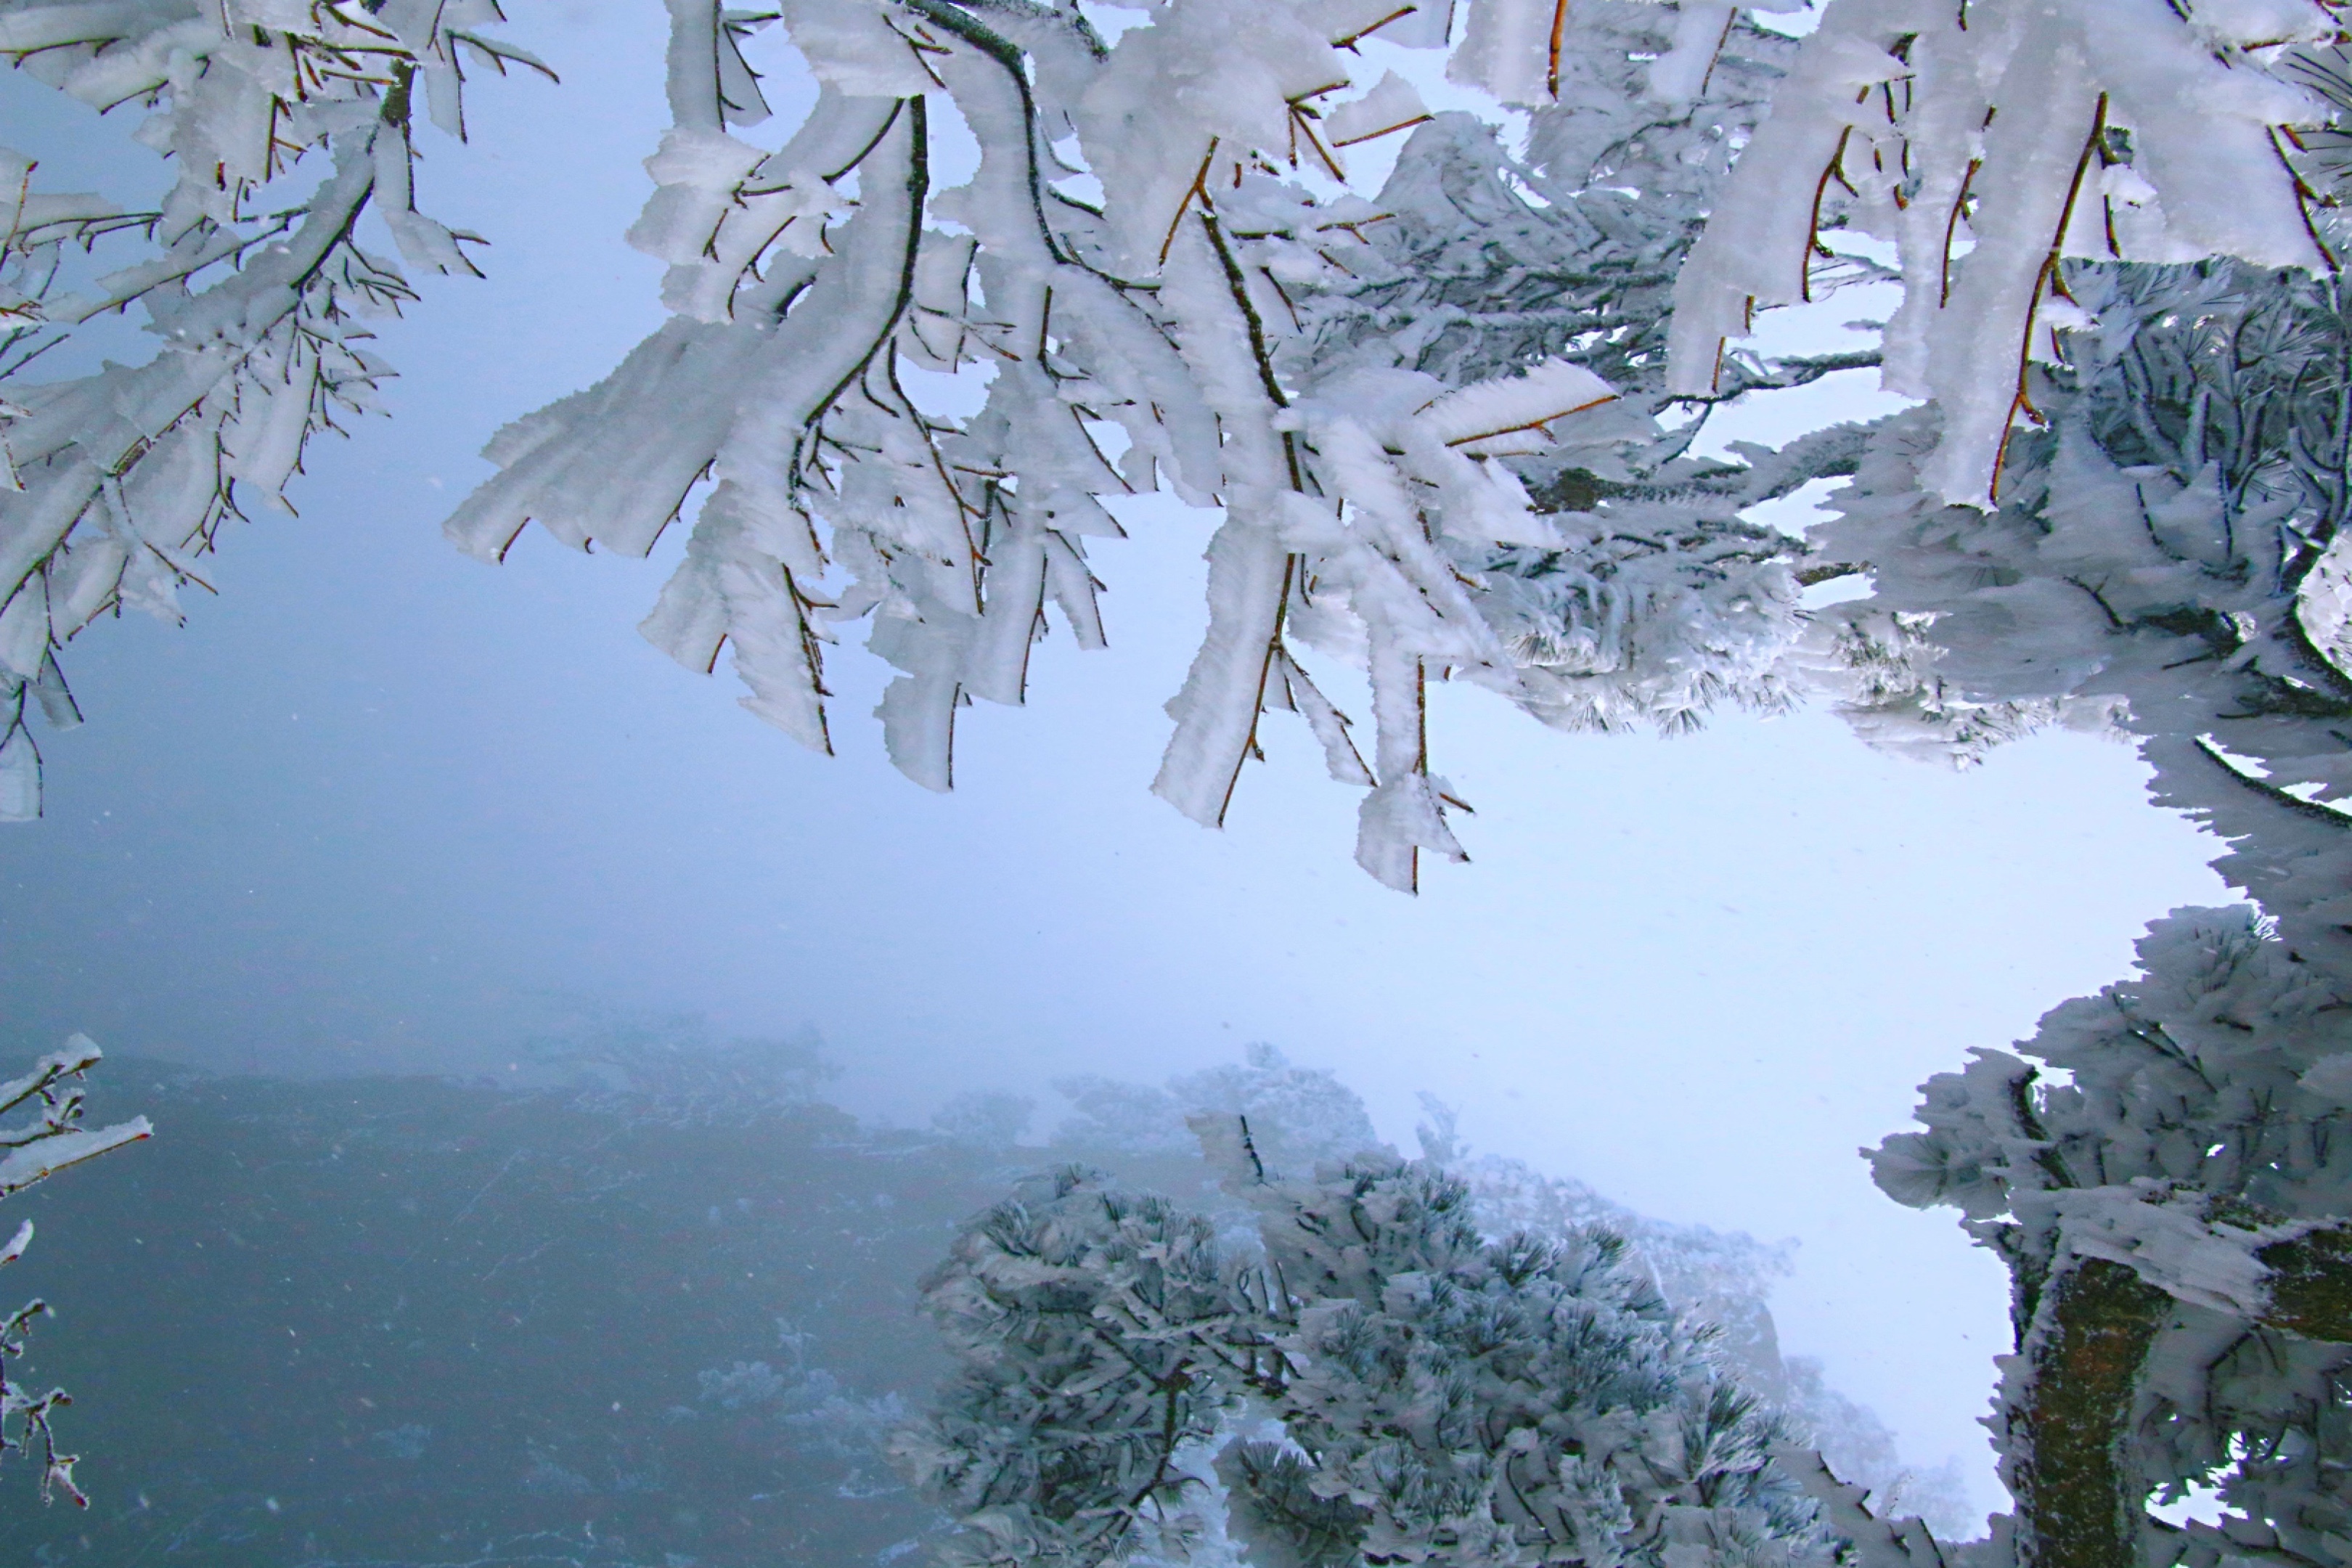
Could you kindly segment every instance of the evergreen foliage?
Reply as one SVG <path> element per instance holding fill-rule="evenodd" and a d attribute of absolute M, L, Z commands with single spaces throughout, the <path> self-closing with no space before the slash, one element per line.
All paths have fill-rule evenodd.
<path fill-rule="evenodd" d="M 911 1475 L 958 1520 L 952 1561 L 1096 1564 L 1133 1556 L 1165 1562 L 1751 1564 L 1830 1562 L 1811 1500 L 1773 1462 L 1788 1429 L 1737 1384 L 1711 1347 L 1712 1331 L 1673 1311 L 1618 1236 L 1593 1226 L 1558 1237 L 1481 1232 L 1472 1186 L 1435 1165 L 1368 1150 L 1303 1180 L 1269 1176 L 1246 1121 L 1204 1113 L 1195 1122 L 1258 1223 L 1223 1245 L 1212 1218 L 1113 1188 L 1100 1173 L 1068 1168 L 971 1221 L 926 1296 L 959 1364 L 930 1415 L 900 1441 Z"/>
<path fill-rule="evenodd" d="M 1873 1158 L 1879 1184 L 1901 1203 L 1958 1207 L 1970 1234 L 2011 1263 L 2020 1354 L 2008 1364 L 2000 1409 L 2008 1436 L 2006 1478 L 2044 1537 L 2040 1561 L 2213 1562 L 2217 1554 L 2259 1561 L 2341 1562 L 2345 1436 L 2340 1419 L 2352 1325 L 2341 1291 L 2352 1049 L 2342 994 L 2244 909 L 2179 911 L 2154 925 L 2139 947 L 2143 978 L 2054 1008 L 2020 1054 L 1979 1050 L 1966 1069 L 1927 1082 L 1919 1131 L 1889 1138 Z M 2212 1491 L 2231 1516 L 2174 1523 L 2145 1510 L 2144 1501 L 2173 1502 Z M 2051 1440 L 2063 1432 L 2083 1440 L 2081 1453 Z"/>

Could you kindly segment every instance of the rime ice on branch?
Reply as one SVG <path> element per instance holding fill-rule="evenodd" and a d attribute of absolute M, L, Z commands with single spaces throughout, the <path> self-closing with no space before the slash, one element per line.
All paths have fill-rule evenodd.
<path fill-rule="evenodd" d="M 80 721 L 55 654 L 98 616 L 132 607 L 178 623 L 177 588 L 197 583 L 222 520 L 256 502 L 290 511 L 281 495 L 311 435 L 375 406 L 376 384 L 390 368 L 364 349 L 368 326 L 414 296 L 396 267 L 358 247 L 353 226 L 371 209 L 384 221 L 407 261 L 440 272 L 471 272 L 457 234 L 415 210 L 410 120 L 419 93 L 439 128 L 462 135 L 462 61 L 536 63 L 480 32 L 499 18 L 494 0 L 384 0 L 373 5 L 253 0 L 202 8 L 170 0 L 44 5 L 0 3 L 0 55 L 94 110 L 144 108 L 137 139 L 173 161 L 178 175 L 158 210 L 127 213 L 95 196 L 46 192 L 34 162 L 0 147 L 0 819 L 34 817 L 40 809 L 40 757 L 26 720 L 35 706 L 58 728 Z M 89 321 L 138 306 L 159 343 L 152 360 L 59 382 L 32 379 L 41 359 Z M 317 187 L 289 205 L 274 180 L 328 163 Z"/>
<path fill-rule="evenodd" d="M 2011 1265 L 2018 1344 L 1996 1417 L 2021 1562 L 2339 1561 L 2346 1435 L 2336 1421 L 2352 1331 L 2352 1263 L 2339 1144 L 2352 1046 L 2340 1025 L 2352 986 L 2352 817 L 2345 812 L 2352 701 L 2344 561 L 2352 341 L 2336 278 L 2240 265 L 2059 260 L 2022 374 L 2020 421 L 2004 434 L 1998 504 L 1950 505 L 1929 476 L 1951 426 L 1931 405 L 1868 431 L 1858 471 L 1813 539 L 1829 555 L 1870 565 L 1874 596 L 1835 610 L 1856 638 L 1885 632 L 1882 682 L 1850 701 L 1865 731 L 1909 748 L 1955 751 L 2057 717 L 2111 725 L 2139 742 L 2158 800 L 2196 816 L 2231 846 L 2217 865 L 2261 910 L 2177 911 L 2141 944 L 2145 979 L 2059 1006 L 2017 1055 L 1994 1051 L 1926 1085 L 1925 1131 L 1891 1138 L 1875 1157 L 1880 1184 L 1904 1203 L 1959 1206 L 1970 1233 Z M 2342 189 L 2338 133 L 2305 132 L 2293 148 L 2312 194 Z M 2284 66 L 2338 105 L 2349 99 L 2340 48 L 2302 50 Z M 2208 1489 L 2230 1510 L 2220 1523 L 2170 1523 L 2148 1507 Z M 2314 199 L 2311 233 L 2332 254 L 2341 249 L 2341 220 Z"/>
<path fill-rule="evenodd" d="M 1562 726 L 1688 725 L 1718 701 L 1776 708 L 1815 682 L 1963 753 L 2054 717 L 2102 722 L 2104 696 L 1969 695 L 1937 665 L 1917 606 L 1840 615 L 1806 637 L 1790 542 L 1738 514 L 1808 479 L 1853 472 L 1874 437 L 1837 427 L 1730 465 L 1689 460 L 1693 411 L 1879 358 L 1766 359 L 1732 344 L 1757 304 L 1809 299 L 1875 268 L 1817 244 L 1835 226 L 1895 241 L 1906 300 L 1886 336 L 1889 384 L 1935 397 L 1896 483 L 1987 504 L 2020 421 L 2045 416 L 2038 367 L 2087 329 L 2072 255 L 2332 266 L 2327 186 L 2342 160 L 2326 12 L 2302 0 L 2193 7 L 1839 0 L 1801 46 L 1715 2 L 1475 0 L 1447 69 L 1529 116 L 1522 157 L 1365 59 L 1364 39 L 1435 50 L 1454 36 L 1452 5 L 1176 0 L 1107 45 L 1075 4 L 793 0 L 773 18 L 673 0 L 669 129 L 648 165 L 658 186 L 630 237 L 667 262 L 669 321 L 602 384 L 509 426 L 488 448 L 502 470 L 449 521 L 453 538 L 494 558 L 534 519 L 565 542 L 642 554 L 690 506 L 688 554 L 644 630 L 701 670 L 730 646 L 753 711 L 824 749 L 824 645 L 856 619 L 898 672 L 880 710 L 890 754 L 918 782 L 950 785 L 956 716 L 975 697 L 1018 703 L 1050 613 L 1088 647 L 1105 637 L 1088 541 L 1118 531 L 1100 498 L 1155 488 L 1225 512 L 1211 551 L 1209 618 L 1156 787 L 1196 820 L 1221 821 L 1269 708 L 1298 712 L 1335 778 L 1364 789 L 1358 858 L 1390 885 L 1413 887 L 1423 851 L 1461 856 L 1423 733 L 1427 682 L 1465 679 Z M 365 402 L 383 367 L 356 344 L 406 286 L 351 243 L 351 221 L 377 210 L 413 263 L 464 271 L 459 236 L 415 213 L 408 170 L 413 93 L 459 131 L 459 61 L 525 58 L 484 36 L 489 6 L 252 5 L 188 22 L 172 1 L 40 6 L 0 3 L 0 49 L 94 107 L 139 101 L 182 179 L 156 214 L 45 193 L 17 158 L 5 246 L 6 439 L 19 489 L 0 497 L 0 809 L 38 808 L 29 707 L 76 720 L 54 648 L 97 613 L 131 604 L 164 612 L 239 492 L 276 496 L 310 432 Z M 153 363 L 69 383 L 32 384 L 26 358 L 83 320 L 141 300 L 164 342 Z M 769 114 L 742 41 L 779 19 L 823 87 L 808 121 L 775 153 L 739 134 Z M 289 215 L 255 216 L 261 185 L 314 150 L 335 172 Z M 968 184 L 934 188 L 931 118 L 953 113 L 982 151 Z M 968 418 L 923 405 L 907 366 L 986 380 L 985 404 Z M 142 237 L 143 258 L 77 292 L 60 261 Z M 1376 195 L 1345 184 L 1353 147 L 1410 138 Z M 1370 746 L 1323 686 L 1336 662 L 1370 680 Z"/>
<path fill-rule="evenodd" d="M 753 20 L 676 0 L 669 65 L 673 126 L 648 166 L 660 184 L 631 240 L 671 263 L 663 293 L 675 316 L 603 384 L 509 426 L 488 449 L 502 469 L 451 518 L 452 538 L 493 560 L 534 520 L 568 542 L 643 554 L 704 485 L 686 557 L 644 630 L 690 668 L 709 669 L 730 644 L 751 709 L 812 746 L 829 749 L 822 655 L 841 624 L 871 616 L 869 645 L 899 669 L 879 710 L 891 756 L 918 783 L 948 788 L 957 712 L 975 697 L 1018 703 L 1051 605 L 1087 647 L 1104 638 L 1087 541 L 1119 531 L 1097 498 L 1160 488 L 1225 514 L 1210 548 L 1209 628 L 1181 692 L 1156 791 L 1198 822 L 1220 822 L 1269 708 L 1302 714 L 1335 779 L 1365 788 L 1358 859 L 1383 882 L 1412 889 L 1422 852 L 1462 858 L 1423 738 L 1426 682 L 1467 678 L 1561 724 L 1686 723 L 1716 700 L 1785 701 L 1772 662 L 1796 629 L 1789 542 L 1735 516 L 1823 467 L 1697 465 L 1655 420 L 1668 287 L 1715 185 L 1759 111 L 1789 43 L 1713 11 L 1700 38 L 1675 11 L 1605 0 L 1556 18 L 1562 63 L 1541 89 L 1535 148 L 1520 168 L 1465 116 L 1431 117 L 1401 77 L 1368 80 L 1358 41 L 1443 46 L 1448 8 L 1185 0 L 1106 45 L 1076 5 L 793 0 L 781 18 L 824 89 L 807 121 L 773 153 L 734 134 L 768 113 L 739 42 Z M 1374 732 L 1368 752 L 1307 668 L 1313 648 L 1369 677 Z M 985 405 L 961 419 L 924 407 L 899 370 L 985 367 Z M 980 143 L 970 183 L 933 188 L 930 118 L 950 104 Z M 1343 185 L 1349 145 L 1410 131 L 1412 139 L 1376 200 Z M 1493 72 L 1499 0 L 1476 11 L 1465 69 Z M 1804 380 L 1822 367 L 1745 360 L 1742 386 Z"/>
<path fill-rule="evenodd" d="M 100 1051 L 88 1037 L 76 1034 L 62 1051 L 39 1059 L 28 1073 L 0 1085 L 0 1116 L 36 1107 L 34 1120 L 0 1131 L 0 1199 L 9 1196 L 58 1172 L 152 1135 L 144 1116 L 95 1131 L 80 1127 L 85 1098 L 80 1084 L 85 1073 L 100 1060 Z M 6 1375 L 7 1362 L 26 1356 L 30 1326 L 51 1309 L 37 1299 L 0 1319 L 0 1460 L 14 1452 L 33 1459 L 41 1467 L 40 1495 L 46 1503 L 60 1489 L 79 1508 L 89 1504 L 71 1474 L 79 1457 L 58 1452 L 52 1413 L 72 1402 L 61 1387 L 38 1394 Z M 0 1254 L 0 1267 L 18 1261 L 32 1242 L 35 1227 L 30 1220 L 20 1223 Z"/>
<path fill-rule="evenodd" d="M 2091 0 L 2056 6 L 2033 0 L 1830 0 L 1676 285 L 1674 389 L 1696 395 L 1715 388 L 1724 343 L 1748 334 L 1755 309 L 1813 298 L 1820 229 L 1835 222 L 1895 243 L 1901 256 L 1905 301 L 1885 332 L 1888 389 L 1936 401 L 1943 425 L 1920 463 L 1920 483 L 1940 500 L 1982 505 L 1997 491 L 2000 455 L 2014 419 L 2031 408 L 2025 367 L 2053 330 L 2078 321 L 2059 269 L 2068 257 L 2175 263 L 2228 255 L 2264 267 L 2333 269 L 2334 258 L 2314 225 L 2317 196 L 2293 164 L 2302 152 L 2294 128 L 2328 121 L 2330 107 L 2300 80 L 2304 47 L 2338 37 L 2336 14 L 2314 0 L 2234 0 L 2170 6 L 2158 0 Z"/>
<path fill-rule="evenodd" d="M 2343 1386 L 2352 1372 L 2352 1185 L 2344 1150 L 2352 1146 L 2352 1048 L 2343 990 L 2245 910 L 2183 910 L 2153 925 L 2139 949 L 2142 978 L 2056 1007 L 2018 1053 L 1981 1050 L 1964 1070 L 1930 1079 L 1918 1115 L 1927 1130 L 1889 1138 L 1873 1157 L 1879 1185 L 1901 1203 L 1957 1207 L 1970 1235 L 2011 1265 L 2018 1353 L 2006 1362 L 1995 1420 L 2006 1480 L 2018 1499 L 2018 1555 L 2032 1563 L 2343 1562 Z M 2148 1510 L 2213 1490 L 2224 1517 L 2174 1524 Z"/>

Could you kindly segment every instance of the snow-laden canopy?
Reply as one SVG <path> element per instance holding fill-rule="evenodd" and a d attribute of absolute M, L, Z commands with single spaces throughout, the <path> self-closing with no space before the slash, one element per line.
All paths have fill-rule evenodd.
<path fill-rule="evenodd" d="M 898 672 L 878 710 L 892 759 L 918 784 L 948 788 L 961 710 L 1024 700 L 1030 648 L 1052 623 L 1098 647 L 1114 497 L 1154 490 L 1218 510 L 1204 628 L 1155 789 L 1192 819 L 1220 822 L 1271 710 L 1302 718 L 1338 781 L 1362 791 L 1358 859 L 1391 887 L 1415 887 L 1422 854 L 1464 858 L 1422 721 L 1430 680 L 1465 679 L 1562 727 L 1687 726 L 1726 700 L 1767 709 L 1825 695 L 1875 744 L 1958 763 L 2050 722 L 2127 736 L 2156 766 L 2156 794 L 2231 840 L 2221 867 L 2262 910 L 2159 929 L 2143 984 L 2060 1013 L 2033 1054 L 2073 1082 L 2000 1057 L 1930 1086 L 1926 1132 L 1881 1154 L 1880 1176 L 1906 1203 L 1954 1202 L 2017 1273 L 2020 1345 L 2002 1420 L 2019 1516 L 1987 1551 L 2032 1561 L 2347 1561 L 2334 1417 L 2279 1415 L 2335 1399 L 2336 1226 L 2326 1134 L 2352 1058 L 2328 1031 L 2352 989 L 2352 572 L 2339 531 L 2352 485 L 2352 347 L 2338 277 L 2352 72 L 2335 10 L 2310 0 L 1828 0 L 1808 36 L 1725 0 L 1168 1 L 1109 16 L 1062 0 L 787 0 L 772 14 L 670 0 L 669 110 L 633 243 L 666 261 L 667 321 L 604 380 L 495 434 L 494 476 L 447 521 L 453 542 L 497 561 L 526 527 L 636 556 L 684 526 L 686 556 L 642 629 L 690 669 L 730 655 L 750 710 L 815 748 L 830 746 L 824 663 L 851 626 Z M 462 135 L 466 68 L 536 63 L 497 37 L 491 4 L 0 0 L 0 52 L 90 109 L 132 113 L 177 182 L 152 213 L 49 190 L 29 159 L 0 157 L 0 815 L 38 813 L 33 711 L 76 720 L 58 654 L 97 618 L 132 606 L 172 617 L 225 515 L 280 501 L 310 436 L 373 404 L 366 322 L 413 300 L 398 265 L 362 247 L 362 217 L 381 216 L 407 266 L 464 273 L 470 240 L 417 212 L 410 170 L 418 116 Z M 1690 455 L 1713 407 L 1870 364 L 1916 408 L 1711 462 Z M 1806 358 L 1749 346 L 1759 315 L 1868 279 L 1901 288 L 1874 351 Z M 44 381 L 41 356 L 89 321 L 136 305 L 156 340 L 145 363 Z M 1799 1464 L 1830 1522 L 1873 1562 L 1924 1562 L 1935 1545 Z M 820 87 L 805 121 L 768 142 L 754 37 L 779 27 Z M 2227 1468 L 2235 1523 L 2165 1533 L 2144 1503 Z M 1798 540 L 1743 515 L 1811 480 L 1842 479 L 1829 519 Z M 932 156 L 950 132 L 980 149 L 969 180 L 943 186 Z M 1808 611 L 1805 584 L 1866 574 L 1869 595 Z M 1440 75 L 1494 106 L 1488 118 L 1428 110 Z M 1396 152 L 1377 188 L 1349 166 L 1374 143 Z M 2122 1032 L 2077 1031 L 2081 1007 L 2112 1008 Z M 2189 1342 L 2231 1356 L 2184 1382 Z"/>

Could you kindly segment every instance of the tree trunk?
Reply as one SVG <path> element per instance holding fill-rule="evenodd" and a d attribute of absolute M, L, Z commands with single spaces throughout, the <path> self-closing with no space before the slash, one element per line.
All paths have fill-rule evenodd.
<path fill-rule="evenodd" d="M 2043 1336 L 2032 1349 L 2027 1394 L 2011 1417 L 2010 1480 L 2017 1500 L 2021 1568 L 2129 1568 L 2137 1562 L 2144 1498 L 2122 1458 L 2143 1365 L 2172 1308 L 2171 1298 L 2123 1264 L 2083 1258 L 2053 1275 L 2044 1289 L 2055 1293 Z M 2352 1343 L 2352 1225 L 2338 1225 L 2261 1248 L 2256 1256 L 2270 1268 L 2271 1303 L 2259 1323 L 2314 1340 Z"/>
<path fill-rule="evenodd" d="M 2085 1258 L 2052 1279 L 2046 1332 L 2031 1350 L 2031 1373 L 2024 1401 L 2012 1411 L 2010 1482 L 2018 1504 L 2020 1561 L 2028 1568 L 2129 1568 L 2136 1561 L 2141 1499 L 2132 1496 L 2120 1458 L 2144 1361 L 2172 1305 L 2169 1295 L 2143 1280 L 2127 1266 Z"/>

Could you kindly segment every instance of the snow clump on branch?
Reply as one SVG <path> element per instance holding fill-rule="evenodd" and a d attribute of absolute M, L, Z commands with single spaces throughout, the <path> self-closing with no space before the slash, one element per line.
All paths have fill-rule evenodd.
<path fill-rule="evenodd" d="M 767 113 L 739 43 L 750 22 L 674 5 L 670 131 L 650 167 L 662 183 L 631 239 L 672 264 L 663 295 L 677 314 L 603 384 L 509 426 L 488 449 L 502 469 L 449 520 L 454 540 L 492 560 L 533 520 L 567 542 L 642 554 L 699 493 L 688 554 L 644 630 L 688 668 L 708 670 L 729 647 L 752 710 L 814 748 L 831 749 L 822 660 L 840 625 L 871 616 L 870 647 L 899 669 L 878 710 L 891 758 L 919 784 L 950 786 L 957 712 L 976 698 L 1017 704 L 1051 604 L 1084 647 L 1105 638 L 1087 541 L 1120 532 L 1098 498 L 1160 489 L 1224 514 L 1209 551 L 1209 628 L 1181 692 L 1156 791 L 1203 825 L 1221 822 L 1268 708 L 1301 713 L 1334 779 L 1365 789 L 1357 858 L 1384 883 L 1412 889 L 1423 853 L 1463 858 L 1423 737 L 1427 681 L 1466 678 L 1566 726 L 1686 725 L 1717 700 L 1784 704 L 1774 660 L 1798 629 L 1786 541 L 1736 516 L 1818 470 L 1696 464 L 1657 422 L 1668 282 L 1790 46 L 1712 11 L 1701 49 L 1675 12 L 1610 0 L 1555 18 L 1571 59 L 1524 170 L 1466 116 L 1431 117 L 1400 76 L 1364 80 L 1358 39 L 1443 47 L 1448 11 L 1327 0 L 1280 7 L 1184 0 L 1106 44 L 1076 7 L 804 0 L 781 18 L 823 87 L 807 121 L 773 153 L 733 134 Z M 984 404 L 950 419 L 912 396 L 898 365 L 988 369 Z M 1310 647 L 1369 677 L 1374 734 L 1368 751 L 1307 668 Z M 969 184 L 933 188 L 931 101 L 950 100 L 982 153 Z M 1421 126 L 1374 198 L 1344 185 L 1349 145 Z M 1654 55 L 1699 62 L 1664 97 Z M 1752 382 L 1800 376 L 1746 361 Z"/>
<path fill-rule="evenodd" d="M 439 273 L 472 273 L 457 233 L 415 208 L 411 111 L 419 92 L 437 127 L 463 135 L 462 61 L 538 63 L 481 31 L 500 18 L 494 0 L 383 0 L 372 5 L 266 0 L 197 8 L 170 0 L 46 5 L 0 3 L 0 56 L 93 110 L 143 107 L 137 140 L 173 162 L 175 179 L 157 209 L 128 212 L 98 196 L 42 190 L 34 160 L 0 146 L 0 820 L 33 818 L 41 809 L 40 760 L 28 710 L 66 729 L 80 721 L 56 653 L 99 616 L 133 607 L 177 625 L 179 586 L 198 584 L 223 521 L 255 503 L 291 511 L 282 495 L 311 436 L 377 406 L 376 385 L 391 368 L 364 348 L 370 327 L 415 296 L 396 265 L 359 247 L 353 230 L 364 211 L 382 216 L 406 261 Z M 88 322 L 142 307 L 158 348 L 146 363 L 45 383 L 26 374 Z M 287 205 L 280 182 L 327 163 L 316 189 Z"/>

